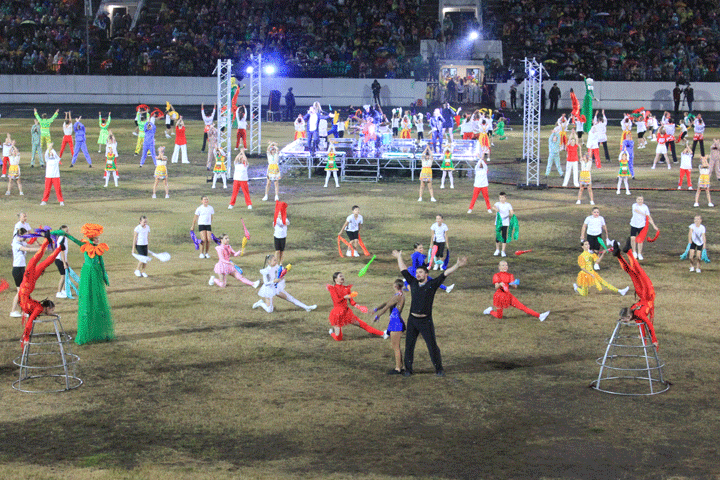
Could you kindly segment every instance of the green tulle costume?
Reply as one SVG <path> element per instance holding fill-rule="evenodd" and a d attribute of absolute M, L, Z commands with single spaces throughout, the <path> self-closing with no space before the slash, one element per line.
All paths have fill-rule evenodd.
<path fill-rule="evenodd" d="M 514 213 L 509 220 L 509 224 L 505 243 L 509 243 L 512 241 L 517 241 L 519 234 L 519 223 L 517 218 Z M 502 217 L 499 211 L 496 215 L 496 242 L 503 242 L 502 231 Z"/>
<path fill-rule="evenodd" d="M 80 241 L 60 229 L 51 233 L 55 235 L 63 235 L 81 247 L 85 260 L 81 271 L 78 297 L 78 320 L 77 335 L 75 341 L 78 345 L 97 342 L 103 342 L 115 339 L 114 326 L 106 293 L 106 285 L 109 285 L 109 280 L 105 269 L 102 255 L 107 248 L 107 244 L 93 245 L 92 243 Z"/>
<path fill-rule="evenodd" d="M 585 95 L 583 100 L 583 104 L 581 112 L 585 117 L 587 119 L 583 125 L 583 129 L 586 134 L 588 133 L 592 125 L 591 120 L 593 116 L 593 101 L 595 98 L 594 91 L 593 80 L 589 78 L 585 78 L 584 82 L 586 89 Z"/>

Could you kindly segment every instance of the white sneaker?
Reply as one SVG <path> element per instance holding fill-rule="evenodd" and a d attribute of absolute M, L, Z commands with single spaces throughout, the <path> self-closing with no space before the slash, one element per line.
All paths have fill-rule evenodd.
<path fill-rule="evenodd" d="M 629 289 L 629 286 L 626 287 L 618 291 L 622 296 L 625 296 L 627 293 Z"/>
<path fill-rule="evenodd" d="M 431 202 L 436 202 L 436 199 L 433 197 L 431 197 Z"/>
<path fill-rule="evenodd" d="M 505 257 L 507 256 L 505 252 L 506 251 L 502 251 L 501 253 L 501 257 Z"/>
<path fill-rule="evenodd" d="M 253 206 L 252 208 L 252 205 L 248 205 L 248 210 L 252 210 Z"/>
<path fill-rule="evenodd" d="M 492 214 L 493 213 L 492 209 L 489 209 L 486 211 L 490 214 Z"/>
<path fill-rule="evenodd" d="M 472 212 L 472 209 L 470 209 L 466 212 L 469 214 L 473 213 Z"/>
<path fill-rule="evenodd" d="M 447 286 L 446 291 L 446 293 L 450 293 L 453 289 L 455 285 L 456 284 L 452 284 L 449 286 Z"/>
<path fill-rule="evenodd" d="M 64 202 L 61 201 L 59 204 L 60 206 L 64 206 L 65 205 Z"/>
<path fill-rule="evenodd" d="M 699 203 L 697 202 L 695 202 L 693 206 L 694 207 L 699 207 Z"/>
<path fill-rule="evenodd" d="M 57 292 L 56 294 L 56 298 L 67 298 L 67 296 L 65 292 Z"/>
<path fill-rule="evenodd" d="M 627 194 L 625 195 L 631 195 L 631 192 L 629 191 L 624 192 Z"/>
<path fill-rule="evenodd" d="M 277 194 L 274 199 L 276 201 L 278 201 L 279 200 L 279 196 Z"/>
<path fill-rule="evenodd" d="M 233 209 L 233 205 L 229 205 L 228 208 L 229 209 Z"/>
<path fill-rule="evenodd" d="M 714 207 L 714 204 L 712 203 L 708 203 L 708 207 Z"/>
<path fill-rule="evenodd" d="M 387 330 L 385 331 L 383 331 L 382 338 L 384 339 L 388 339 L 390 336 Z"/>
<path fill-rule="evenodd" d="M 142 272 L 142 277 L 147 278 L 148 276 L 149 275 L 145 272 Z"/>
<path fill-rule="evenodd" d="M 167 195 L 166 193 L 165 198 L 168 199 L 170 198 L 168 193 Z"/>
<path fill-rule="evenodd" d="M 258 280 L 253 283 L 253 288 L 257 289 L 260 283 L 260 280 Z"/>
<path fill-rule="evenodd" d="M 346 256 L 348 257 L 352 257 L 352 253 L 350 249 L 349 248 L 346 252 Z"/>
<path fill-rule="evenodd" d="M 334 332 L 334 329 L 330 328 L 332 329 L 329 329 L 329 333 L 331 336 Z"/>
<path fill-rule="evenodd" d="M 551 311 L 547 311 L 541 314 L 540 313 L 539 320 L 542 322 L 549 316 L 550 312 Z"/>
<path fill-rule="evenodd" d="M 325 183 L 324 188 L 327 188 L 328 185 L 326 184 Z"/>
<path fill-rule="evenodd" d="M 440 189 L 444 189 L 445 187 L 446 186 L 442 185 L 441 184 Z"/>
<path fill-rule="evenodd" d="M 573 287 L 575 292 L 579 291 L 578 290 L 578 285 L 575 283 L 573 283 Z"/>
<path fill-rule="evenodd" d="M 656 169 L 656 166 L 652 166 L 651 169 Z"/>
<path fill-rule="evenodd" d="M 689 267 L 689 271 L 692 272 L 696 271 L 695 270 L 695 268 L 696 267 L 693 266 Z"/>
<path fill-rule="evenodd" d="M 205 255 L 202 253 L 200 253 L 199 256 L 199 258 L 205 258 Z"/>
<path fill-rule="evenodd" d="M 701 273 L 701 269 L 700 268 L 696 268 L 695 272 L 697 273 Z"/>
<path fill-rule="evenodd" d="M 483 312 L 484 315 L 489 315 L 493 310 L 493 306 L 486 308 Z"/>
<path fill-rule="evenodd" d="M 264 201 L 267 201 L 268 198 L 267 195 L 265 196 L 260 200 Z"/>
<path fill-rule="evenodd" d="M 494 256 L 498 256 L 500 253 L 501 252 L 497 249 L 496 249 L 493 254 Z"/>
<path fill-rule="evenodd" d="M 643 258 L 642 254 L 638 254 L 637 257 L 638 260 L 644 260 L 644 256 Z"/>
<path fill-rule="evenodd" d="M 419 197 L 418 200 L 418 202 L 422 202 L 422 197 Z"/>
<path fill-rule="evenodd" d="M 214 283 L 215 277 L 213 276 L 211 276 L 208 282 L 208 285 L 212 286 Z"/>
<path fill-rule="evenodd" d="M 619 195 L 621 193 L 620 190 L 617 190 L 616 193 L 616 195 Z"/>
<path fill-rule="evenodd" d="M 22 313 L 17 311 L 11 311 L 9 315 L 11 317 L 17 318 L 22 317 Z"/>
<path fill-rule="evenodd" d="M 595 263 L 594 265 L 594 269 L 596 270 L 600 270 L 600 268 L 599 264 Z"/>
<path fill-rule="evenodd" d="M 310 305 L 312 306 L 308 306 L 305 310 L 308 312 L 309 312 L 316 309 L 317 307 L 317 305 Z"/>
<path fill-rule="evenodd" d="M 210 188 L 215 189 L 216 189 L 216 185 L 214 185 Z"/>
<path fill-rule="evenodd" d="M 204 255 L 206 259 L 210 259 L 210 255 L 209 253 L 205 253 L 205 255 Z"/>
<path fill-rule="evenodd" d="M 682 187 L 679 185 L 678 184 L 677 190 L 681 190 Z"/>
<path fill-rule="evenodd" d="M 635 251 L 631 252 L 633 253 L 633 257 L 637 259 L 638 257 Z"/>
<path fill-rule="evenodd" d="M 256 302 L 255 302 L 252 307 L 254 309 L 259 307 L 261 303 L 264 303 L 262 302 L 264 301 L 260 300 Z"/>
<path fill-rule="evenodd" d="M 140 271 L 136 269 L 134 272 L 135 276 L 137 277 L 141 277 L 141 273 Z"/>
<path fill-rule="evenodd" d="M 354 255 L 354 257 L 358 257 L 360 256 L 358 252 L 359 251 L 354 251 L 353 257 Z"/>
<path fill-rule="evenodd" d="M 454 185 L 452 183 L 450 187 L 452 189 L 454 189 Z"/>
<path fill-rule="evenodd" d="M 439 264 L 437 263 L 435 263 L 433 267 L 433 270 L 438 270 L 439 268 Z"/>
<path fill-rule="evenodd" d="M 580 205 L 578 204 L 581 204 L 581 200 L 577 200 L 576 203 L 576 204 Z"/>

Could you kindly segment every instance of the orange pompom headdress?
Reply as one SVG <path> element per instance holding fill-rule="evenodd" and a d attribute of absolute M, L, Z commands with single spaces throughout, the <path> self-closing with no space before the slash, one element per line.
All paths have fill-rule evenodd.
<path fill-rule="evenodd" d="M 86 223 L 81 227 L 81 231 L 84 236 L 88 238 L 92 238 L 97 237 L 103 233 L 103 226 L 96 224 Z"/>

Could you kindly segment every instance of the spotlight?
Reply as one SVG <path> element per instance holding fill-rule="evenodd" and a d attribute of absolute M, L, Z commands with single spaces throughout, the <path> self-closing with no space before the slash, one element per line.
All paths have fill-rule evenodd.
<path fill-rule="evenodd" d="M 474 41 L 478 39 L 480 35 L 479 34 L 477 31 L 471 31 L 469 35 L 469 40 Z"/>
<path fill-rule="evenodd" d="M 268 65 L 264 67 L 264 71 L 266 75 L 273 75 L 276 71 L 276 69 L 274 65 Z"/>
<path fill-rule="evenodd" d="M 253 68 L 252 66 L 248 66 L 246 69 L 246 73 L 248 74 L 252 74 L 254 69 Z"/>
<path fill-rule="evenodd" d="M 528 73 L 529 73 L 530 76 L 534 77 L 537 72 L 536 72 L 535 68 L 530 68 Z"/>

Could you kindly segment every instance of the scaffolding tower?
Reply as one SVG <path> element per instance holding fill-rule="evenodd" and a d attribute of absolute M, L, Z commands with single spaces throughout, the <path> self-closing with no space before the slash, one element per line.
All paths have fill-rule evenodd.
<path fill-rule="evenodd" d="M 232 67 L 232 61 L 228 59 L 218 59 L 216 70 L 217 74 L 217 113 L 218 145 L 225 155 L 228 175 L 230 175 L 231 162 L 232 136 L 232 117 L 233 115 L 231 101 L 232 77 L 231 73 Z"/>
<path fill-rule="evenodd" d="M 544 69 L 542 64 L 533 59 L 525 58 L 524 63 L 525 72 L 524 91 L 523 140 L 523 158 L 526 162 L 526 181 L 525 188 L 541 188 L 539 183 L 540 155 L 541 101 L 542 80 Z"/>
<path fill-rule="evenodd" d="M 262 121 L 261 108 L 262 101 L 261 94 L 262 59 L 260 54 L 250 56 L 250 66 L 247 71 L 249 74 L 250 93 L 249 116 L 249 153 L 254 153 L 261 154 L 262 142 L 261 125 Z"/>

